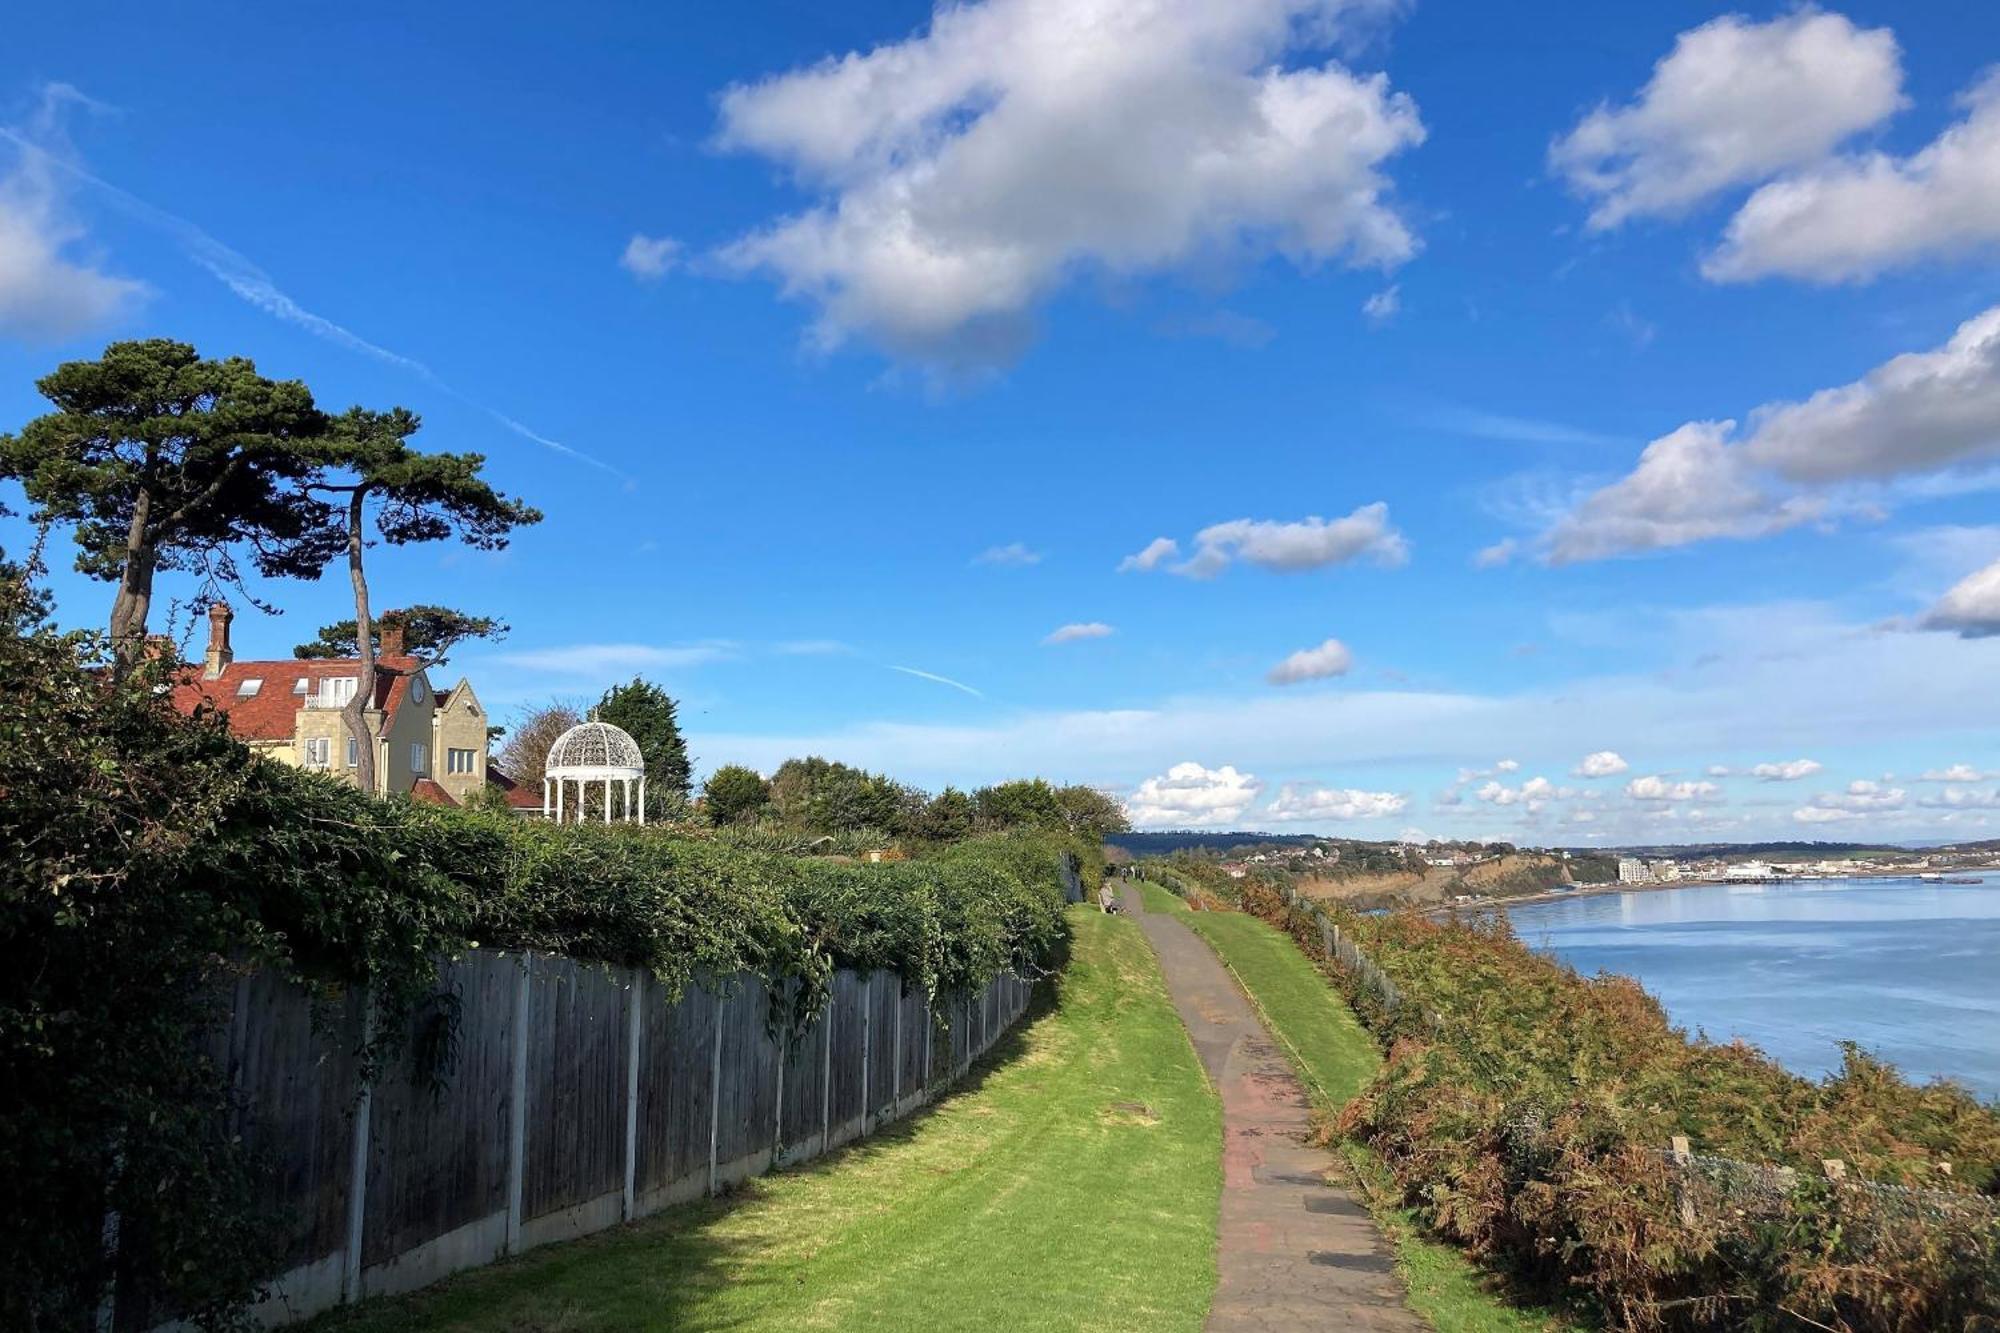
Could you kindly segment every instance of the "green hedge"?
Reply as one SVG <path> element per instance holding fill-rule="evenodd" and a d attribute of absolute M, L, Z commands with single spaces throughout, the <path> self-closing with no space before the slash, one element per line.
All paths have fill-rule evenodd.
<path fill-rule="evenodd" d="M 797 978 L 798 1019 L 814 1011 L 835 967 L 892 968 L 929 994 L 975 988 L 1006 967 L 1031 977 L 1061 964 L 1067 942 L 1060 839 L 1015 837 L 960 845 L 932 859 L 877 866 L 804 860 L 631 828 L 555 828 L 498 814 L 375 801 L 331 780 L 257 759 L 214 718 L 178 718 L 143 677 L 116 691 L 91 664 L 89 640 L 46 632 L 0 633 L 0 880 L 0 1179 L 22 1207 L 0 1210 L 0 1328 L 73 1327 L 87 1322 L 104 1288 L 102 1229 L 108 1211 L 122 1216 L 122 1266 L 195 1320 L 224 1320 L 269 1269 L 264 1237 L 248 1205 L 253 1168 L 226 1133 L 227 1088 L 202 1050 L 223 981 L 247 967 L 264 967 L 326 988 L 367 982 L 392 1032 L 433 983 L 437 959 L 471 946 L 530 948 L 649 968 L 672 988 L 699 974 Z"/>

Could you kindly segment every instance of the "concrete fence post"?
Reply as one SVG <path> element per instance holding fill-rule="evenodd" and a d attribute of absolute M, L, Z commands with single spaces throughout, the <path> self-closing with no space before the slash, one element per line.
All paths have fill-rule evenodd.
<path fill-rule="evenodd" d="M 632 972 L 632 982 L 628 990 L 628 1017 L 626 1039 L 626 1072 L 622 1216 L 627 1222 L 633 1219 L 636 1209 L 636 1181 L 639 1105 L 639 1067 L 641 1052 L 645 989 L 645 971 L 636 967 Z"/>
<path fill-rule="evenodd" d="M 1689 1137 L 1677 1135 L 1670 1139 L 1670 1150 L 1676 1169 L 1676 1190 L 1680 1222 L 1685 1227 L 1693 1227 L 1696 1221 L 1696 1213 L 1688 1179 L 1691 1165 L 1691 1150 Z"/>
<path fill-rule="evenodd" d="M 532 952 L 524 951 L 517 956 L 515 997 L 511 1038 L 508 1153 L 507 1164 L 506 1253 L 517 1253 L 520 1248 L 523 1206 L 527 1108 L 526 1104 L 531 993 Z"/>

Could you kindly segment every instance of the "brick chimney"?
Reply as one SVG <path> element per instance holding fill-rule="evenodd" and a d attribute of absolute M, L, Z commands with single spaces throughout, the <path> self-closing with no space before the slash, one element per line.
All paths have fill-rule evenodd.
<path fill-rule="evenodd" d="M 392 622 L 384 620 L 380 625 L 379 641 L 380 645 L 380 655 L 384 657 L 399 657 L 405 654 L 405 628 L 400 621 Z"/>
<path fill-rule="evenodd" d="M 230 641 L 230 626 L 234 613 L 226 602 L 217 600 L 208 610 L 210 626 L 209 639 L 204 661 L 203 679 L 215 680 L 234 659 Z"/>

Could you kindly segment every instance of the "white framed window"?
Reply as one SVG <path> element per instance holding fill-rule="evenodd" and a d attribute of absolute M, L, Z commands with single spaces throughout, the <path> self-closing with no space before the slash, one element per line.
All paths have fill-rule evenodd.
<path fill-rule="evenodd" d="M 413 742 L 410 746 L 410 767 L 413 774 L 425 774 L 428 770 L 428 745 L 421 742 Z"/>
<path fill-rule="evenodd" d="M 305 762 L 308 767 L 319 768 L 327 768 L 330 763 L 331 743 L 330 738 L 323 737 L 307 738 L 305 745 Z"/>
<path fill-rule="evenodd" d="M 345 757 L 346 768 L 358 768 L 358 745 L 354 736 L 350 735 L 346 738 Z"/>
<path fill-rule="evenodd" d="M 421 678 L 414 678 L 410 686 L 410 696 L 414 703 L 422 704 L 425 699 L 425 687 Z"/>
<path fill-rule="evenodd" d="M 256 696 L 260 691 L 262 683 L 261 678 L 247 678 L 240 682 L 237 689 L 237 698 L 248 698 Z"/>
<path fill-rule="evenodd" d="M 327 708 L 342 708 L 354 698 L 358 687 L 358 677 L 330 677 L 321 679 L 318 696 L 318 705 Z"/>
<path fill-rule="evenodd" d="M 471 749 L 447 748 L 447 772 L 451 774 L 472 774 L 476 769 L 476 751 Z"/>

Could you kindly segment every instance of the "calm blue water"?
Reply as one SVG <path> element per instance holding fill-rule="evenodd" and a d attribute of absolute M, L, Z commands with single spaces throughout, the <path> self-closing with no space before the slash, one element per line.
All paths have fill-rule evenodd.
<path fill-rule="evenodd" d="M 1634 976 L 1660 999 L 1676 1023 L 1716 1039 L 1743 1038 L 1797 1072 L 1817 1076 L 1839 1065 L 1838 1041 L 1852 1039 L 1918 1080 L 1952 1076 L 1987 1099 L 2000 1098 L 2000 877 L 1977 885 L 1948 885 L 1909 879 L 1826 881 L 1780 886 L 1703 886 L 1605 895 L 1514 907 L 1509 914 L 1523 942 L 1552 952 L 1587 975 L 1602 970 Z"/>

